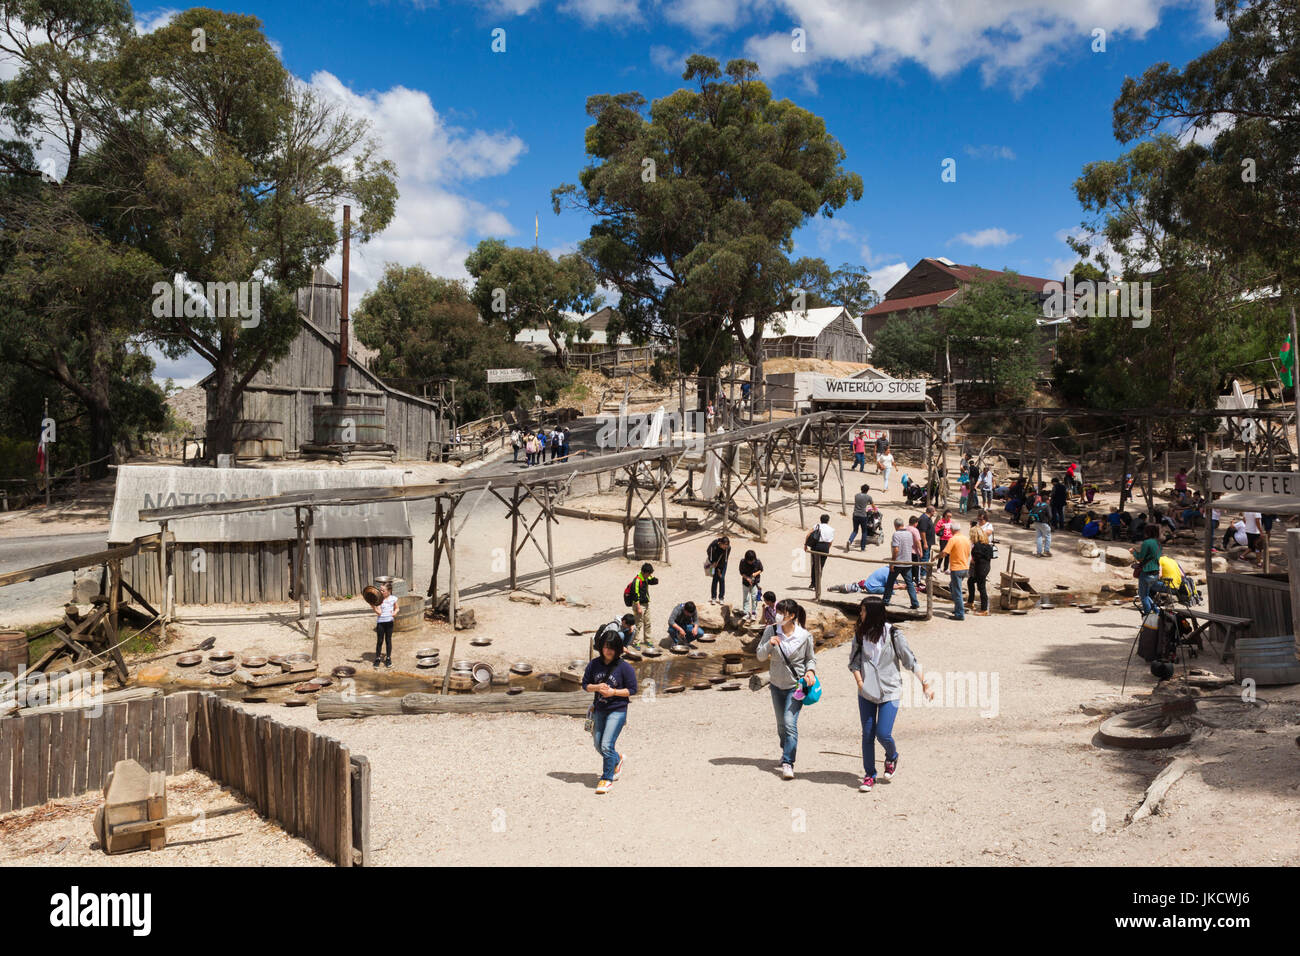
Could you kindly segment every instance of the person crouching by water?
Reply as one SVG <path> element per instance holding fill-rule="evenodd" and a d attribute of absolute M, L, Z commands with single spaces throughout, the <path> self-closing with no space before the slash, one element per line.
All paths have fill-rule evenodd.
<path fill-rule="evenodd" d="M 377 614 L 376 633 L 376 645 L 373 665 L 376 670 L 380 666 L 381 656 L 386 667 L 391 668 L 392 637 L 397 599 L 392 594 L 389 584 L 383 584 L 381 588 L 382 601 L 372 609 Z"/>
<path fill-rule="evenodd" d="M 625 725 L 629 699 L 637 690 L 637 679 L 633 667 L 621 657 L 623 641 L 617 631 L 606 635 L 602 643 L 599 655 L 588 663 L 582 679 L 582 689 L 595 694 L 589 714 L 594 745 L 602 758 L 602 772 L 596 788 L 596 794 L 605 794 L 621 774 L 625 759 L 616 749 L 617 740 Z"/>
<path fill-rule="evenodd" d="M 778 623 L 766 629 L 756 648 L 756 656 L 759 661 L 770 659 L 770 688 L 781 749 L 781 775 L 784 780 L 793 780 L 798 737 L 797 728 L 798 716 L 803 704 L 794 694 L 801 687 L 811 687 L 816 677 L 816 664 L 813 638 L 805 628 L 806 611 L 793 600 L 785 599 L 775 605 Z"/>
<path fill-rule="evenodd" d="M 859 788 L 860 792 L 871 792 L 876 780 L 875 741 L 879 740 L 885 751 L 884 780 L 889 781 L 897 772 L 899 755 L 893 736 L 893 727 L 899 708 L 902 682 L 900 664 L 920 678 L 927 699 L 933 700 L 934 693 L 929 681 L 923 675 L 920 665 L 898 628 L 886 622 L 885 603 L 878 597 L 870 597 L 861 601 L 848 668 L 857 680 L 859 713 L 861 722 L 864 777 Z"/>

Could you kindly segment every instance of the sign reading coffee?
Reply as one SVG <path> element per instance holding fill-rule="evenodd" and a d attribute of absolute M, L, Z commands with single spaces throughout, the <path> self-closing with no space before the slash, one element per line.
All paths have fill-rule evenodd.
<path fill-rule="evenodd" d="M 1269 472 L 1210 471 L 1210 487 L 1212 492 L 1217 494 L 1240 493 L 1300 497 L 1300 473 L 1294 472 L 1281 473 Z"/>

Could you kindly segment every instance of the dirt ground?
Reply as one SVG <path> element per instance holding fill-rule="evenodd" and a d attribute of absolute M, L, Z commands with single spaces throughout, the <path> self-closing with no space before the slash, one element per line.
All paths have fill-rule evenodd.
<path fill-rule="evenodd" d="M 1274 714 L 1255 728 L 1210 730 L 1176 751 L 1123 752 L 1094 743 L 1100 718 L 1083 713 L 1080 704 L 1120 690 L 1138 619 L 1132 608 L 1108 606 L 1089 616 L 1071 608 L 950 621 L 944 601 L 933 620 L 902 625 L 924 668 L 949 687 L 974 685 L 987 690 L 982 700 L 940 695 L 938 705 L 905 702 L 894 733 L 902 756 L 898 778 L 860 795 L 861 738 L 847 645 L 821 650 L 818 669 L 826 695 L 801 716 L 797 779 L 783 783 L 775 772 L 779 754 L 769 693 L 696 691 L 634 699 L 620 747 L 627 755 L 626 773 L 606 798 L 594 796 L 599 760 L 578 719 L 527 715 L 390 717 L 319 722 L 313 709 L 251 703 L 248 708 L 337 737 L 372 761 L 372 841 L 377 864 L 504 864 L 525 861 L 590 865 L 592 823 L 615 825 L 620 837 L 604 851 L 617 863 L 824 863 L 983 864 L 1300 864 L 1297 723 L 1297 689 L 1261 689 Z M 499 503 L 489 495 L 475 505 L 459 535 L 462 600 L 478 616 L 476 629 L 460 632 L 455 656 L 487 661 L 500 669 L 524 659 L 541 671 L 587 655 L 590 635 L 574 635 L 624 612 L 620 593 L 641 562 L 623 559 L 621 525 L 563 517 L 555 531 L 557 590 L 569 603 L 513 603 L 505 593 L 510 531 Z M 267 608 L 183 608 L 176 648 L 216 635 L 218 648 L 271 653 L 310 647 L 295 623 L 296 605 Z M 774 492 L 767 543 L 758 546 L 734 529 L 728 598 L 738 601 L 738 557 L 752 546 L 766 565 L 764 587 L 812 604 L 802 539 L 824 508 L 806 504 L 801 527 L 792 492 Z M 1002 550 L 992 581 L 1010 554 L 1040 592 L 1061 584 L 1083 592 L 1131 581 L 1130 571 L 1079 556 L 1076 535 L 1058 536 L 1052 559 L 1034 559 L 1030 532 L 1011 527 L 999 509 L 994 518 Z M 667 612 L 680 600 L 708 601 L 703 553 L 716 528 L 671 534 L 671 564 L 656 562 L 660 583 L 652 593 L 655 639 L 664 636 Z M 369 669 L 373 615 L 359 602 L 327 602 L 321 629 L 321 667 L 347 662 Z M 1173 787 L 1161 814 L 1128 826 L 1125 820 L 1161 768 L 1179 753 L 1200 761 Z M 453 634 L 443 623 L 395 635 L 394 671 L 414 676 L 415 649 L 438 645 L 446 668 Z M 412 506 L 416 564 L 412 590 L 424 593 L 431 571 L 431 517 L 420 505 Z M 865 479 L 885 514 L 885 527 L 906 514 L 897 482 L 885 493 L 869 467 L 865 478 L 846 472 L 850 490 Z M 520 554 L 521 586 L 544 595 L 549 584 L 542 560 L 530 543 Z M 851 527 L 832 476 L 825 507 L 836 530 L 836 556 Z M 828 584 L 861 578 L 876 567 L 832 557 L 825 572 Z M 622 507 L 622 488 L 596 496 L 594 487 L 575 486 L 583 506 L 615 512 Z M 1139 660 L 1128 671 L 1128 692 L 1147 695 L 1154 682 Z M 66 834 L 33 827 L 24 847 L 43 847 Z M 277 863 L 306 862 L 301 845 L 286 838 Z M 1229 674 L 1208 651 L 1195 663 Z M 704 515 L 700 509 L 671 505 L 669 515 Z M 465 647 L 475 634 L 491 638 L 490 648 Z M 867 556 L 885 557 L 885 545 L 868 547 Z"/>
<path fill-rule="evenodd" d="M 103 800 L 100 794 L 86 794 L 15 812 L 0 818 L 0 866 L 260 866 L 264 865 L 333 866 L 304 841 L 290 836 L 250 808 L 204 818 L 169 829 L 167 848 L 108 856 L 103 853 L 93 832 L 94 812 Z M 216 810 L 238 804 L 237 796 L 196 770 L 167 779 L 168 814 L 182 814 Z"/>

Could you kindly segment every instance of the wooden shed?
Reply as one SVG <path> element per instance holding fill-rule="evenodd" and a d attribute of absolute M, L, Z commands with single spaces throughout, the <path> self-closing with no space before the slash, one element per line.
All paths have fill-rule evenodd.
<path fill-rule="evenodd" d="M 278 442 L 287 456 L 294 457 L 303 446 L 314 442 L 312 406 L 328 404 L 332 401 L 340 326 L 340 291 L 337 280 L 323 269 L 316 269 L 311 287 L 296 292 L 301 328 L 287 355 L 259 370 L 240 396 L 236 428 L 237 454 L 248 458 Z M 437 413 L 437 403 L 390 387 L 365 367 L 366 350 L 353 341 L 350 345 L 347 380 L 348 404 L 383 408 L 384 441 L 395 447 L 397 459 L 428 460 L 431 444 L 442 440 L 443 425 Z M 207 394 L 207 419 L 215 419 L 213 375 L 200 381 Z"/>
<path fill-rule="evenodd" d="M 779 357 L 811 358 L 860 363 L 867 362 L 870 351 L 870 346 L 860 327 L 859 322 L 844 307 L 822 307 L 776 314 L 765 323 L 763 330 L 763 350 L 765 359 Z M 741 322 L 742 331 L 747 338 L 753 332 L 753 319 L 747 319 Z"/>
<path fill-rule="evenodd" d="M 176 604 L 243 604 L 290 601 L 297 554 L 294 510 L 276 509 L 262 512 L 194 517 L 171 522 L 167 529 L 174 539 L 173 566 Z M 108 544 L 122 544 L 160 530 L 158 523 L 139 521 L 140 510 L 278 495 L 301 491 L 402 485 L 403 472 L 391 469 L 366 470 L 263 468 L 204 469 L 167 466 L 125 466 L 118 471 Z M 413 568 L 412 540 L 405 501 L 318 508 L 316 524 L 321 594 L 336 598 L 354 596 L 381 574 L 410 579 Z M 162 600 L 157 552 L 145 552 L 123 561 L 123 575 L 146 600 L 158 607 Z"/>

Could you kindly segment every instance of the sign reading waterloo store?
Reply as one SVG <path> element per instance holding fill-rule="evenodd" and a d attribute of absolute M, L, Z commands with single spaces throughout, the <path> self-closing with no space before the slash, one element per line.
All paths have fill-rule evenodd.
<path fill-rule="evenodd" d="M 894 402 L 924 402 L 926 397 L 926 380 L 833 378 L 814 381 L 810 397 L 815 400 L 844 400 Z"/>

